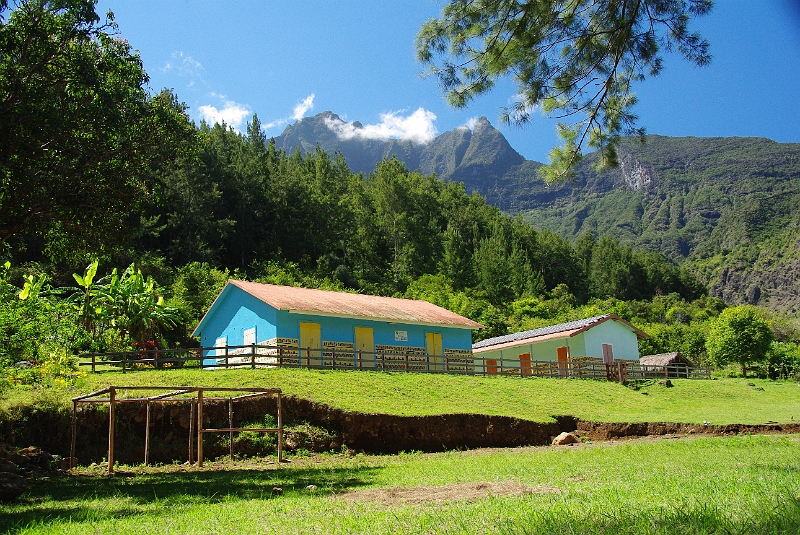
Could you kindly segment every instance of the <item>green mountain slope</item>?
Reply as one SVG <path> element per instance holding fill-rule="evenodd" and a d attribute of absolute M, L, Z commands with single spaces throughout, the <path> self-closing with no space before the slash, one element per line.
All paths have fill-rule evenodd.
<path fill-rule="evenodd" d="M 620 168 L 597 173 L 590 167 L 596 158 L 590 154 L 581 166 L 575 182 L 548 192 L 542 183 L 542 193 L 527 197 L 524 218 L 536 227 L 548 228 L 565 237 L 575 237 L 585 232 L 616 237 L 626 243 L 659 251 L 679 262 L 688 262 L 708 284 L 712 294 L 731 302 L 746 302 L 786 311 L 797 312 L 800 293 L 800 228 L 800 144 L 785 144 L 758 138 L 675 138 L 649 136 L 645 145 L 626 139 L 620 152 Z"/>
<path fill-rule="evenodd" d="M 276 141 L 276 146 L 290 153 L 299 147 L 304 153 L 318 146 L 329 153 L 341 151 L 352 171 L 370 173 L 378 162 L 394 155 L 410 169 L 464 183 L 468 192 L 475 191 L 486 197 L 487 202 L 509 213 L 519 213 L 536 228 L 547 228 L 570 240 L 586 232 L 615 237 L 627 244 L 660 252 L 677 262 L 694 268 L 713 294 L 731 303 L 745 302 L 797 313 L 800 305 L 800 143 L 778 143 L 764 138 L 675 138 L 649 135 L 644 145 L 633 139 L 624 140 L 620 149 L 620 168 L 597 173 L 593 168 L 597 156 L 589 154 L 579 167 L 574 183 L 550 188 L 537 176 L 538 162 L 525 160 L 485 118 L 478 119 L 472 130 L 463 127 L 443 133 L 427 144 L 361 136 L 361 123 L 352 123 L 354 135 L 341 137 L 329 125 L 341 120 L 330 111 L 291 124 Z"/>

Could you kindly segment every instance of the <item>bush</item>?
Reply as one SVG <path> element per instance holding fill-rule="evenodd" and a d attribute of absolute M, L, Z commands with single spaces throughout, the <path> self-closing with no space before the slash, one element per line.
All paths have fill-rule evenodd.
<path fill-rule="evenodd" d="M 768 360 L 762 374 L 772 379 L 786 378 L 800 381 L 800 347 L 797 343 L 772 341 L 768 355 Z"/>
<path fill-rule="evenodd" d="M 42 359 L 27 361 L 27 365 L 20 366 L 14 365 L 0 369 L 0 382 L 10 386 L 24 385 L 35 386 L 48 386 L 59 385 L 64 386 L 74 383 L 75 379 L 85 376 L 85 372 L 79 371 L 77 360 L 67 348 L 52 344 L 42 347 L 40 353 Z"/>

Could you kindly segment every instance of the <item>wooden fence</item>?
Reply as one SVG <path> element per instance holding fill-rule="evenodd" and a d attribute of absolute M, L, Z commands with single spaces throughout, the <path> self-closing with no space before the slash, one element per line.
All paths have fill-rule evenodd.
<path fill-rule="evenodd" d="M 429 355 L 330 349 L 297 348 L 259 344 L 236 346 L 82 354 L 79 358 L 79 366 L 91 367 L 91 372 L 110 371 L 125 372 L 132 369 L 190 367 L 205 369 L 238 368 L 299 367 L 313 369 L 366 370 L 438 373 L 489 376 L 502 375 L 540 377 L 572 377 L 618 381 L 661 378 L 711 379 L 711 367 L 692 367 L 682 364 L 666 366 L 643 366 L 637 361 L 616 360 L 612 365 L 605 365 L 601 358 L 585 358 L 567 362 L 488 358 L 478 355 Z"/>

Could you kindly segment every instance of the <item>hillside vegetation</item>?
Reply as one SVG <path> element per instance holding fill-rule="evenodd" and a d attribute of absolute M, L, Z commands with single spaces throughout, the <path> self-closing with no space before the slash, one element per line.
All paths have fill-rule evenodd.
<path fill-rule="evenodd" d="M 382 161 L 369 176 L 352 173 L 342 156 L 322 152 L 288 154 L 264 138 L 255 116 L 245 136 L 219 125 L 196 129 L 196 157 L 166 164 L 158 176 L 159 198 L 131 223 L 126 241 L 89 264 L 92 252 L 44 246 L 37 236 L 20 236 L 17 248 L 6 251 L 12 260 L 0 270 L 0 371 L 0 387 L 21 384 L 47 384 L 70 375 L 72 354 L 83 351 L 103 351 L 196 344 L 188 335 L 229 278 L 426 300 L 486 325 L 474 334 L 475 340 L 608 313 L 623 317 L 652 336 L 639 344 L 641 354 L 680 351 L 697 365 L 737 363 L 737 358 L 711 362 L 705 349 L 710 325 L 728 306 L 722 299 L 710 297 L 687 265 L 679 266 L 659 253 L 626 245 L 621 239 L 584 232 L 573 242 L 547 229 L 537 231 L 520 218 L 510 218 L 477 194 L 467 195 L 463 185 L 412 171 L 397 159 Z M 760 311 L 775 343 L 741 364 L 741 372 L 773 377 L 795 377 L 800 367 L 799 331 L 793 317 Z M 609 206 L 620 219 L 642 208 Z M 612 193 L 629 203 L 636 200 L 629 191 Z M 694 209 L 679 213 L 683 221 Z M 596 185 L 586 184 L 586 196 Z M 31 371 L 24 362 L 36 364 Z"/>
<path fill-rule="evenodd" d="M 229 278 L 426 300 L 484 324 L 474 340 L 612 312 L 653 335 L 641 343 L 642 354 L 680 350 L 696 364 L 739 364 L 741 374 L 794 378 L 800 368 L 800 335 L 795 318 L 772 312 L 725 308 L 740 299 L 792 313 L 799 279 L 794 271 L 797 146 L 759 140 L 678 140 L 654 137 L 642 148 L 626 142 L 619 171 L 589 172 L 593 157 L 587 157 L 574 185 L 546 189 L 535 174 L 537 163 L 526 161 L 485 118 L 443 134 L 427 144 L 337 135 L 362 128 L 328 112 L 291 124 L 280 138 L 268 140 L 255 114 L 241 134 L 224 125 L 192 124 L 178 98 L 168 91 L 151 96 L 145 86 L 147 78 L 132 48 L 102 25 L 90 1 L 48 8 L 35 2 L 9 6 L 0 3 L 9 35 L 26 34 L 39 19 L 66 30 L 53 37 L 31 32 L 31 45 L 42 57 L 20 54 L 20 64 L 9 64 L 26 96 L 26 108 L 48 111 L 13 115 L 19 136 L 12 136 L 1 166 L 10 179 L 3 182 L 0 281 L 0 389 L 72 380 L 76 352 L 197 345 L 189 333 Z M 87 116 L 81 90 L 61 81 L 77 59 L 95 54 L 108 58 L 112 63 L 87 62 L 86 94 L 95 94 L 108 76 L 125 82 Z M 723 349 L 718 342 L 744 325 L 743 318 L 761 334 L 758 343 L 735 353 Z M 505 212 L 535 207 L 536 228 Z M 43 78 L 21 74 L 42 64 L 52 68 Z M 81 135 L 90 124 L 96 144 Z M 114 114 L 118 106 L 143 113 Z M 94 115 L 113 118 L 108 124 L 96 122 Z M 80 43 L 65 38 L 76 30 Z M 28 41 L 8 41 L 11 49 Z"/>
<path fill-rule="evenodd" d="M 473 129 L 460 128 L 444 133 L 426 145 L 388 140 L 339 139 L 330 125 L 341 120 L 329 111 L 291 124 L 276 140 L 276 146 L 290 153 L 299 149 L 305 154 L 319 146 L 330 153 L 341 152 L 353 171 L 370 174 L 379 162 L 394 155 L 410 169 L 437 176 L 446 181 L 462 182 L 467 192 L 479 192 L 489 203 L 510 214 L 519 213 L 537 229 L 548 229 L 571 241 L 589 232 L 597 239 L 607 235 L 633 247 L 658 252 L 695 272 L 712 293 L 730 303 L 751 303 L 794 314 L 800 293 L 800 266 L 798 256 L 798 196 L 800 192 L 800 143 L 779 143 L 763 138 L 672 138 L 651 134 L 644 145 L 636 139 L 624 139 L 620 147 L 620 168 L 595 171 L 596 155 L 590 153 L 579 166 L 573 183 L 547 186 L 536 172 L 541 164 L 523 159 L 484 117 L 477 121 Z"/>
<path fill-rule="evenodd" d="M 800 213 L 797 208 L 800 200 L 800 144 L 779 143 L 759 138 L 671 138 L 649 135 L 644 145 L 628 140 L 622 145 L 620 168 L 598 173 L 591 168 L 594 158 L 590 155 L 581 166 L 575 183 L 547 192 L 543 186 L 528 198 L 524 218 L 536 228 L 547 228 L 566 238 L 574 239 L 584 233 L 614 237 L 631 246 L 657 251 L 694 271 L 714 295 L 730 303 L 744 302 L 795 313 L 798 305 L 800 256 L 798 252 Z"/>

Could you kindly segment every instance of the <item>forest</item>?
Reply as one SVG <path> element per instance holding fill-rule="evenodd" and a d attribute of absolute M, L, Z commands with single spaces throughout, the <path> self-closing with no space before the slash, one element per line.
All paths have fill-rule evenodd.
<path fill-rule="evenodd" d="M 680 350 L 696 363 L 707 363 L 706 339 L 710 321 L 728 307 L 719 299 L 710 297 L 694 277 L 659 254 L 633 249 L 611 238 L 584 234 L 572 243 L 547 230 L 538 231 L 520 219 L 508 216 L 476 194 L 467 195 L 462 184 L 411 171 L 394 158 L 380 163 L 371 174 L 352 174 L 342 156 L 318 150 L 304 155 L 277 150 L 264 136 L 255 115 L 242 135 L 223 125 L 195 127 L 191 151 L 160 167 L 152 179 L 153 199 L 129 217 L 127 228 L 98 255 L 72 249 L 56 253 L 33 234 L 20 237 L 15 248 L 7 247 L 1 325 L 3 335 L 2 358 L 6 368 L 21 360 L 46 361 L 53 352 L 60 355 L 141 347 L 186 347 L 197 343 L 187 337 L 228 278 L 424 299 L 480 322 L 488 327 L 475 333 L 476 339 L 612 312 L 644 329 L 653 337 L 641 343 L 642 354 Z M 795 332 L 788 317 L 769 316 L 770 325 L 779 335 L 772 360 L 762 362 L 763 374 L 796 356 Z"/>
<path fill-rule="evenodd" d="M 792 375 L 798 371 L 798 337 L 792 319 L 750 307 L 729 307 L 720 299 L 712 298 L 696 277 L 656 252 L 635 249 L 613 238 L 586 233 L 571 241 L 503 213 L 478 194 L 467 194 L 463 184 L 412 171 L 395 158 L 383 160 L 370 173 L 353 173 L 342 155 L 318 150 L 287 153 L 266 137 L 255 114 L 242 134 L 223 124 L 193 124 L 180 100 L 169 91 L 150 94 L 140 59 L 127 43 L 109 36 L 88 2 L 76 0 L 60 10 L 37 12 L 40 4 L 23 2 L 9 14 L 0 26 L 2 71 L 0 78 L 0 115 L 5 133 L 0 150 L 0 231 L 3 265 L 0 270 L 0 385 L 41 383 L 74 376 L 74 356 L 80 352 L 197 345 L 188 335 L 229 278 L 428 300 L 486 325 L 474 334 L 475 340 L 605 313 L 615 313 L 653 336 L 641 344 L 641 354 L 680 351 L 696 363 L 737 364 L 765 376 Z M 715 351 L 709 334 L 730 332 L 738 319 L 769 327 L 755 353 L 731 354 Z M 70 54 L 52 43 L 54 32 L 42 20 L 68 34 L 75 48 Z M 92 77 L 80 71 L 89 65 L 101 65 Z"/>

